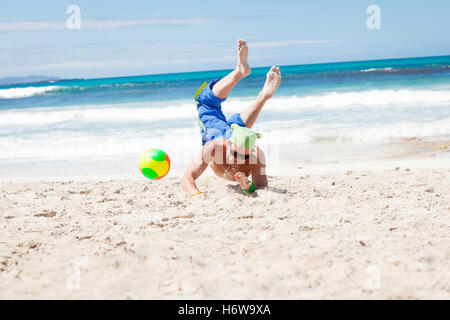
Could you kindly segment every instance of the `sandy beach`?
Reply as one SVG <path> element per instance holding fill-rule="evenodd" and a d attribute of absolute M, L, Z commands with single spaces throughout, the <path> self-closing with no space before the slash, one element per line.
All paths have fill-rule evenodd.
<path fill-rule="evenodd" d="M 199 188 L 208 190 L 208 200 L 188 199 L 181 191 L 178 177 L 170 177 L 155 183 L 138 176 L 110 180 L 81 177 L 1 180 L 0 188 L 0 299 L 77 299 L 81 298 L 132 299 L 204 298 L 257 299 L 336 299 L 340 298 L 425 299 L 450 298 L 450 162 L 448 157 L 433 157 L 423 159 L 387 160 L 371 166 L 367 163 L 334 165 L 326 164 L 311 166 L 304 162 L 292 176 L 270 176 L 270 187 L 251 196 L 243 195 L 235 183 L 206 175 L 199 181 Z"/>

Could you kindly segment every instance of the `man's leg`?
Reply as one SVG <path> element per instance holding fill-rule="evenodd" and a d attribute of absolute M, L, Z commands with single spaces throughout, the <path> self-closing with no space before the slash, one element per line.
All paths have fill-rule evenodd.
<path fill-rule="evenodd" d="M 239 39 L 237 44 L 238 54 L 238 63 L 235 70 L 234 70 L 215 84 L 212 89 L 213 94 L 219 98 L 223 99 L 227 98 L 229 94 L 238 81 L 250 74 L 251 69 L 248 63 L 248 48 L 245 40 Z"/>
<path fill-rule="evenodd" d="M 243 121 L 248 128 L 252 128 L 256 120 L 266 101 L 270 99 L 274 94 L 280 84 L 281 80 L 281 73 L 279 67 L 272 66 L 272 67 L 266 76 L 266 81 L 263 88 L 259 94 L 257 98 L 244 112 L 240 114 Z"/>

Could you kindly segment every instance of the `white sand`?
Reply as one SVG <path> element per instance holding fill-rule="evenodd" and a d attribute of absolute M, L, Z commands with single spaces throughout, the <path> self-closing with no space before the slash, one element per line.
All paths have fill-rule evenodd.
<path fill-rule="evenodd" d="M 53 179 L 59 181 L 17 179 L 0 181 L 0 298 L 59 298 L 66 299 L 89 298 L 154 298 L 158 299 L 177 298 L 289 298 L 382 298 L 397 299 L 450 298 L 450 162 L 448 158 L 436 159 L 402 160 L 345 165 L 329 164 L 300 164 L 294 176 L 270 177 L 271 190 L 259 190 L 254 197 L 244 196 L 234 184 L 214 177 L 207 182 L 209 200 L 187 199 L 180 190 L 179 178 L 166 178 L 159 182 L 152 182 L 140 177 L 107 181 L 66 178 Z M 199 184 L 201 190 L 208 175 L 204 175 Z"/>

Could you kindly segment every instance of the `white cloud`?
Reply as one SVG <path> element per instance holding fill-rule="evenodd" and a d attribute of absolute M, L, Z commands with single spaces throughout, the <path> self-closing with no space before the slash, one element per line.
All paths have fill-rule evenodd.
<path fill-rule="evenodd" d="M 152 19 L 130 20 L 89 20 L 83 23 L 82 22 L 82 27 L 100 29 L 107 29 L 125 27 L 130 27 L 146 25 L 191 25 L 206 24 L 215 22 L 219 19 L 213 18 L 183 18 L 179 19 L 169 18 L 167 19 Z"/>
<path fill-rule="evenodd" d="M 195 25 L 212 23 L 217 21 L 217 18 L 206 18 L 200 17 L 198 18 L 176 18 L 154 19 L 119 20 L 82 20 L 81 29 L 111 29 L 125 27 L 131 27 L 147 25 Z M 48 30 L 62 30 L 66 29 L 66 21 L 16 21 L 14 22 L 0 22 L 0 32 L 13 31 L 25 31 Z"/>
<path fill-rule="evenodd" d="M 65 28 L 65 21 L 54 22 L 52 21 L 19 21 L 17 22 L 0 22 L 0 32 L 11 31 L 21 31 L 42 30 L 60 30 Z"/>
<path fill-rule="evenodd" d="M 203 58 L 199 57 L 193 58 L 178 58 L 162 60 L 133 61 L 115 60 L 102 60 L 96 61 L 92 60 L 74 61 L 70 61 L 57 63 L 37 65 L 24 68 L 29 71 L 41 71 L 81 69 L 106 68 L 140 67 L 147 67 L 157 65 L 187 64 L 206 62 L 234 61 L 237 58 L 233 56 L 221 56 L 223 57 Z"/>
<path fill-rule="evenodd" d="M 283 47 L 293 45 L 318 45 L 329 44 L 335 42 L 334 40 L 286 40 L 284 41 L 271 41 L 253 42 L 251 43 L 251 47 L 268 48 L 279 47 Z"/>

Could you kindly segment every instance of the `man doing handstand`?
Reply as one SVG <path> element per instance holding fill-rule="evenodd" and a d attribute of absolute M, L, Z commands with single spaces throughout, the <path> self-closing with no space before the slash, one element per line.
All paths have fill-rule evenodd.
<path fill-rule="evenodd" d="M 201 151 L 188 168 L 183 177 L 181 183 L 183 189 L 188 195 L 206 197 L 203 193 L 198 190 L 195 181 L 206 169 L 209 164 L 216 175 L 226 179 L 238 182 L 245 193 L 253 192 L 256 187 L 266 187 L 268 183 L 265 170 L 266 166 L 264 154 L 260 148 L 255 145 L 255 141 L 262 135 L 251 130 L 266 101 L 272 97 L 280 84 L 281 78 L 280 68 L 273 66 L 267 74 L 265 84 L 254 102 L 240 114 L 234 114 L 227 120 L 222 111 L 221 103 L 225 101 L 234 86 L 242 79 L 250 74 L 251 69 L 248 63 L 248 48 L 245 40 L 238 40 L 237 48 L 238 52 L 238 62 L 236 68 L 222 79 L 213 80 L 209 84 L 205 82 L 196 93 L 195 98 L 201 130 L 203 147 Z M 247 180 L 251 174 L 252 181 Z"/>

